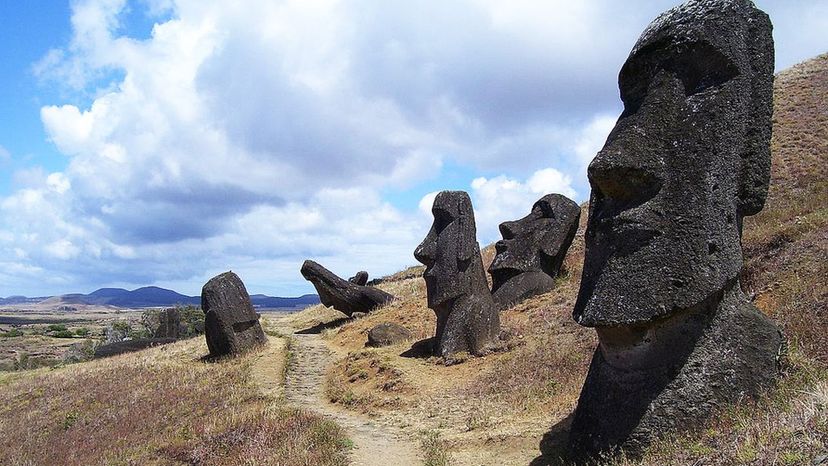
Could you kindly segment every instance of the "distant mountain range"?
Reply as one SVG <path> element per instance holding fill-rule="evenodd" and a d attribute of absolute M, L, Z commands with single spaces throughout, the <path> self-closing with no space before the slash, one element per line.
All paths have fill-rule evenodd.
<path fill-rule="evenodd" d="M 65 305 L 102 305 L 127 308 L 158 307 L 179 305 L 200 305 L 200 296 L 187 296 L 168 289 L 152 286 L 135 289 L 131 291 L 119 288 L 103 288 L 88 294 L 70 294 L 48 297 L 37 297 L 13 296 L 6 298 L 0 298 L 0 305 L 50 303 Z M 318 295 L 310 294 L 297 297 L 273 297 L 261 294 L 250 295 L 253 305 L 257 308 L 291 308 L 304 307 L 320 303 Z"/>

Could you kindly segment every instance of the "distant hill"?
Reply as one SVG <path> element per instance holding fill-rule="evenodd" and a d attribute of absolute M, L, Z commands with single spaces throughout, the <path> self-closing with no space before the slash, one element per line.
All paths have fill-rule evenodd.
<path fill-rule="evenodd" d="M 45 303 L 54 304 L 95 305 L 129 308 L 158 307 L 180 305 L 200 305 L 200 297 L 183 295 L 172 290 L 152 286 L 130 290 L 118 288 L 101 288 L 89 294 L 82 294 L 76 293 L 50 297 L 29 298 L 22 296 L 14 296 L 7 298 L 0 298 L 0 305 Z M 318 296 L 314 294 L 310 294 L 297 297 L 273 297 L 261 294 L 251 295 L 251 301 L 256 308 L 265 308 L 278 309 L 303 307 L 320 303 Z"/>

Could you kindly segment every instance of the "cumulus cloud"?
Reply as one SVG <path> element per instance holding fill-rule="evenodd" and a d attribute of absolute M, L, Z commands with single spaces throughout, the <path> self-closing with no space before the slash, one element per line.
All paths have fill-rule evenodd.
<path fill-rule="evenodd" d="M 547 168 L 536 172 L 524 182 L 501 175 L 490 179 L 480 177 L 473 180 L 471 186 L 471 194 L 475 210 L 475 214 L 478 231 L 478 238 L 483 245 L 499 240 L 498 225 L 504 221 L 513 220 L 528 214 L 534 202 L 546 194 L 559 193 L 571 198 L 576 198 L 577 194 L 572 187 L 572 178 L 553 168 Z"/>
<path fill-rule="evenodd" d="M 67 159 L 66 169 L 54 174 L 35 168 L 19 171 L 14 178 L 15 192 L 0 200 L 0 260 L 10 287 L 37 287 L 40 273 L 49 287 L 159 283 L 197 293 L 196 283 L 231 267 L 270 292 L 292 293 L 309 288 L 296 273 L 303 258 L 314 257 L 344 275 L 365 267 L 373 274 L 390 273 L 411 262 L 411 252 L 430 225 L 430 202 L 448 165 L 489 174 L 470 183 L 482 241 L 496 240 L 498 222 L 523 216 L 536 199 L 549 192 L 559 192 L 582 201 L 588 193 L 585 168 L 606 137 L 620 108 L 615 81 L 619 67 L 644 25 L 674 1 L 642 2 L 641 8 L 607 0 L 577 2 L 516 0 L 507 4 L 492 0 L 393 2 L 321 0 L 317 1 L 79 0 L 72 3 L 72 36 L 68 44 L 47 52 L 33 68 L 43 82 L 64 86 L 71 99 L 42 107 L 41 117 L 47 136 Z M 123 23 L 130 8 L 157 21 L 147 38 L 129 37 Z M 391 205 L 379 193 L 420 189 L 418 206 Z M 10 156 L 0 148 L 0 164 Z"/>

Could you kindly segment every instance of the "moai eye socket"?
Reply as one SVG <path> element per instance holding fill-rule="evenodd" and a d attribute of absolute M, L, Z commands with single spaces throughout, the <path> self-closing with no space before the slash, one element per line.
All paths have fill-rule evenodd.
<path fill-rule="evenodd" d="M 433 228 L 435 233 L 439 234 L 449 225 L 454 221 L 454 217 L 447 211 L 442 209 L 433 209 L 433 213 L 434 219 Z"/>
<path fill-rule="evenodd" d="M 694 42 L 680 48 L 684 50 L 678 50 L 675 56 L 665 69 L 670 70 L 683 81 L 686 96 L 694 95 L 711 88 L 719 87 L 739 75 L 739 70 L 731 60 L 707 42 Z"/>
<path fill-rule="evenodd" d="M 719 87 L 739 75 L 739 70 L 731 60 L 707 42 L 699 41 L 678 44 L 666 39 L 645 46 L 626 61 L 619 75 L 619 84 L 622 100 L 625 106 L 625 114 L 635 113 L 646 99 L 650 86 L 659 72 L 665 71 L 682 81 L 686 97 L 698 94 L 709 89 Z"/>

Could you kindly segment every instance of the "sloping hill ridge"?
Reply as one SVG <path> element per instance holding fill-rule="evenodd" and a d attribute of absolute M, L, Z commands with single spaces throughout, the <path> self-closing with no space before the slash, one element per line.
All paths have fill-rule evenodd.
<path fill-rule="evenodd" d="M 28 298 L 21 296 L 17 296 L 6 298 L 0 298 L 0 305 L 35 303 L 44 303 L 74 305 L 96 305 L 129 308 L 157 307 L 181 305 L 200 305 L 200 297 L 184 295 L 174 291 L 154 286 L 148 286 L 129 291 L 121 288 L 101 288 L 89 294 L 83 294 L 75 293 L 52 297 Z M 261 294 L 250 295 L 251 301 L 256 308 L 275 309 L 283 309 L 304 307 L 320 303 L 318 295 L 308 294 L 297 297 L 274 297 Z"/>

